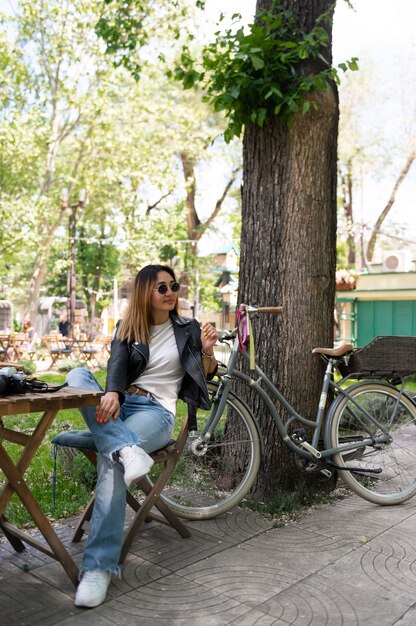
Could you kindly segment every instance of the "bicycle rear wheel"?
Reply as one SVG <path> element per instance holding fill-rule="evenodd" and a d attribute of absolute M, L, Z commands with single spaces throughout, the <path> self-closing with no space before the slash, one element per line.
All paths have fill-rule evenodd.
<path fill-rule="evenodd" d="M 390 441 L 340 453 L 334 455 L 333 460 L 340 467 L 357 468 L 356 472 L 345 470 L 339 472 L 347 485 L 358 495 L 371 502 L 384 505 L 392 505 L 402 503 L 416 494 L 416 406 L 403 394 L 398 402 L 399 393 L 398 389 L 379 383 L 370 383 L 364 382 L 348 389 L 349 396 L 342 399 L 335 410 L 330 425 L 331 446 L 336 447 L 343 443 L 381 435 L 383 431 L 359 409 L 361 407 L 366 409 L 390 435 Z M 381 473 L 365 473 L 365 469 L 381 469 Z M 396 413 L 392 415 L 398 401 Z"/>
<path fill-rule="evenodd" d="M 189 437 L 185 448 L 168 483 L 163 492 L 162 498 L 180 517 L 193 520 L 209 519 L 225 513 L 238 504 L 250 490 L 258 471 L 261 457 L 260 438 L 257 425 L 248 408 L 231 392 L 228 397 L 225 410 L 214 431 L 206 450 L 198 451 L 193 443 L 195 437 Z M 199 409 L 197 416 L 199 428 L 203 426 L 210 412 Z M 214 383 L 208 383 L 208 389 L 212 399 L 219 385 Z"/>

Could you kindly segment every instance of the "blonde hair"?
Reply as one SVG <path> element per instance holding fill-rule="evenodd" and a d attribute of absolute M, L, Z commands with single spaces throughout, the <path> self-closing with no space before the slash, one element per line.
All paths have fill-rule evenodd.
<path fill-rule="evenodd" d="M 121 341 L 126 340 L 129 342 L 135 341 L 148 344 L 150 339 L 151 311 L 151 301 L 152 291 L 157 278 L 158 273 L 163 271 L 169 273 L 173 280 L 176 281 L 175 275 L 172 269 L 167 266 L 151 264 L 144 267 L 138 272 L 134 280 L 133 286 L 128 305 L 123 319 L 120 323 L 117 333 L 117 338 Z M 176 300 L 175 306 L 172 312 L 178 314 L 178 300 Z"/>

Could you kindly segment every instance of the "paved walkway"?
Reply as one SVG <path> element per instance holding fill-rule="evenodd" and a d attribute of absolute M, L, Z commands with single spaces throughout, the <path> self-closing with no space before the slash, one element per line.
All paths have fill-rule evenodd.
<path fill-rule="evenodd" d="M 4 540 L 0 543 L 0 620 L 3 625 L 128 626 L 219 626 L 227 624 L 242 626 L 294 625 L 299 626 L 414 626 L 416 622 L 416 499 L 398 507 L 379 507 L 352 496 L 309 513 L 300 520 L 283 527 L 273 527 L 273 522 L 247 510 L 237 509 L 215 520 L 187 523 L 193 533 L 190 539 L 182 539 L 170 528 L 152 522 L 140 532 L 124 565 L 120 579 L 113 579 L 106 602 L 95 609 L 76 609 L 73 605 L 73 589 L 60 564 L 31 548 L 17 555 Z M 58 529 L 65 542 L 69 546 L 74 519 Z M 71 545 L 71 551 L 79 563 L 83 543 Z"/>

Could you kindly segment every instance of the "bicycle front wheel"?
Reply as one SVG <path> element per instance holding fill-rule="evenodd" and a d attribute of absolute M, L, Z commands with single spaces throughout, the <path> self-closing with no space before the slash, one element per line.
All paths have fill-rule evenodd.
<path fill-rule="evenodd" d="M 358 495 L 371 502 L 383 505 L 392 505 L 402 503 L 416 494 L 416 406 L 403 394 L 399 401 L 400 393 L 396 388 L 379 383 L 362 383 L 348 390 L 349 397 L 344 397 L 336 408 L 330 425 L 331 445 L 336 448 L 344 443 L 359 442 L 368 437 L 380 437 L 383 431 L 389 433 L 389 441 L 370 445 L 335 454 L 333 460 L 339 467 L 356 468 L 356 471 L 341 470 L 340 474 L 347 485 Z M 365 409 L 378 422 L 379 426 L 365 415 L 361 409 Z M 364 470 L 375 470 L 379 473 L 372 473 Z"/>
<path fill-rule="evenodd" d="M 260 438 L 257 425 L 248 408 L 231 392 L 228 397 L 225 410 L 218 423 L 205 450 L 198 450 L 194 443 L 196 439 L 189 436 L 186 446 L 164 491 L 162 498 L 180 517 L 193 520 L 210 519 L 227 512 L 241 501 L 251 488 L 258 472 L 261 456 Z M 202 428 L 210 412 L 199 409 L 197 414 L 198 426 Z M 215 383 L 208 383 L 208 389 L 212 399 L 218 387 Z"/>

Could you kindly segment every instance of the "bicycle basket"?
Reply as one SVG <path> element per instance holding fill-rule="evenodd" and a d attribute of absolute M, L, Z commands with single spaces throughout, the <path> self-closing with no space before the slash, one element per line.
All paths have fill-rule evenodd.
<path fill-rule="evenodd" d="M 387 378 L 404 377 L 416 372 L 416 337 L 410 336 L 377 336 L 373 340 L 363 347 L 353 352 L 349 358 L 347 363 L 341 361 L 337 366 L 342 376 L 345 377 L 352 374 L 360 373 L 353 378 L 376 377 L 383 377 Z"/>

